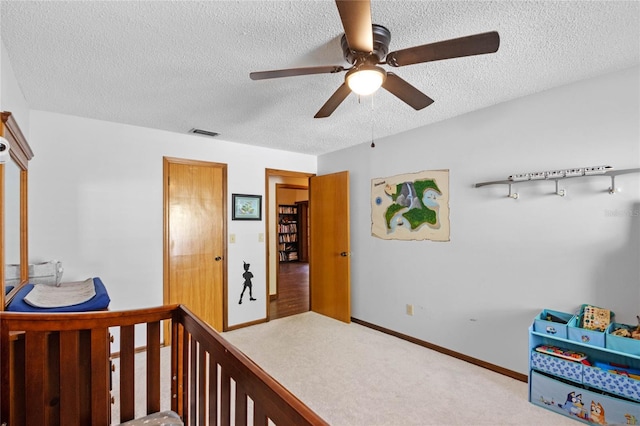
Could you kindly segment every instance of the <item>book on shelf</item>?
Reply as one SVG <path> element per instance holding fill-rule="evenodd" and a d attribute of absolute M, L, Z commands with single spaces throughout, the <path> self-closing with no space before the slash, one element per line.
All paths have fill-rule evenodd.
<path fill-rule="evenodd" d="M 280 206 L 279 207 L 279 214 L 297 214 L 297 207 L 295 206 L 286 206 L 282 205 Z"/>
<path fill-rule="evenodd" d="M 281 233 L 293 233 L 297 232 L 297 224 L 295 223 L 290 223 L 288 224 L 279 224 L 278 227 L 278 232 Z"/>
<path fill-rule="evenodd" d="M 291 242 L 297 242 L 297 234 L 285 233 L 287 234 L 283 233 L 279 235 L 279 241 L 280 243 Z"/>
<path fill-rule="evenodd" d="M 298 260 L 298 253 L 294 251 L 292 252 L 281 251 L 279 254 L 279 259 L 281 262 L 292 261 Z"/>

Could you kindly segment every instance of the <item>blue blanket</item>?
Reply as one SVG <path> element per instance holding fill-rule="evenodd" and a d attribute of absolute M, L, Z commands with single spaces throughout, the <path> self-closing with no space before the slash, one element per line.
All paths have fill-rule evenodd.
<path fill-rule="evenodd" d="M 25 296 L 30 292 L 34 285 L 32 284 L 27 284 L 20 289 L 7 308 L 7 311 L 20 312 L 42 313 L 65 312 L 83 312 L 99 310 L 104 310 L 109 306 L 110 298 L 106 289 L 99 277 L 93 277 L 95 287 L 96 295 L 84 303 L 68 306 L 52 308 L 38 308 L 30 305 L 24 301 Z"/>

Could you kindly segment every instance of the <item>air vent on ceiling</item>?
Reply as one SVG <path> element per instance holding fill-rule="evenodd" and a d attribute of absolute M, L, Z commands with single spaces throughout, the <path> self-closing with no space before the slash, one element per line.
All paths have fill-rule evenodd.
<path fill-rule="evenodd" d="M 219 136 L 219 133 L 211 131 L 200 129 L 194 128 L 190 130 L 189 133 L 192 133 L 205 136 L 214 137 Z"/>

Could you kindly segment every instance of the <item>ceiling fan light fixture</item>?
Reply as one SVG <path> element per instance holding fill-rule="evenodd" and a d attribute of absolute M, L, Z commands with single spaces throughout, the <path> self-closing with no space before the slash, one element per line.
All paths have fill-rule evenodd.
<path fill-rule="evenodd" d="M 358 68 L 354 68 L 347 73 L 345 77 L 346 82 L 351 91 L 362 96 L 370 95 L 379 89 L 384 82 L 386 77 L 386 71 L 380 67 L 371 65 L 363 65 Z"/>

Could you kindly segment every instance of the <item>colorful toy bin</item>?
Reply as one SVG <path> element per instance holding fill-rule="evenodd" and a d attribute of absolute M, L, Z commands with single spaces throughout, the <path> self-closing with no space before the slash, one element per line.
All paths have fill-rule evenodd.
<path fill-rule="evenodd" d="M 555 337 L 567 339 L 568 334 L 567 325 L 573 316 L 572 314 L 551 310 L 545 309 L 534 319 L 534 331 L 547 334 Z"/>
<path fill-rule="evenodd" d="M 625 325 L 627 324 L 612 323 L 607 330 L 606 339 L 606 348 L 617 351 L 640 356 L 640 340 L 634 339 L 630 337 L 624 337 L 613 334 L 615 330 L 622 328 L 626 329 L 630 333 L 638 328 L 637 326 Z"/>
<path fill-rule="evenodd" d="M 583 311 L 585 304 L 578 315 L 575 315 L 569 322 L 567 327 L 568 333 L 568 339 L 574 341 L 593 346 L 605 348 L 605 331 L 593 330 L 587 329 L 582 327 L 583 321 Z M 613 321 L 614 313 L 610 311 L 610 321 Z"/>

